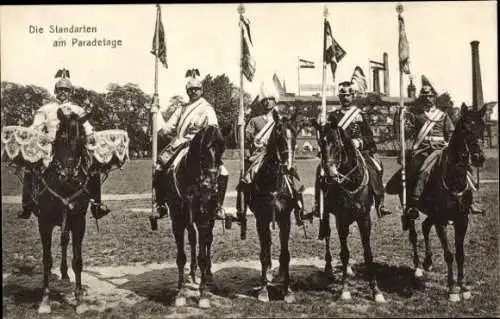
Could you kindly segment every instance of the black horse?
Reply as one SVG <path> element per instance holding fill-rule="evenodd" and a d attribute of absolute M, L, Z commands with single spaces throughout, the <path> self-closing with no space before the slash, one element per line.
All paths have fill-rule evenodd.
<path fill-rule="evenodd" d="M 222 163 L 221 158 L 225 148 L 224 140 L 218 128 L 214 126 L 207 126 L 198 132 L 190 143 L 187 153 L 182 159 L 175 170 L 168 170 L 158 181 L 156 188 L 158 192 L 165 192 L 172 222 L 172 227 L 177 247 L 178 285 L 179 290 L 175 302 L 176 307 L 186 305 L 186 290 L 184 276 L 184 269 L 186 262 L 184 243 L 185 230 L 188 230 L 188 238 L 191 249 L 190 279 L 196 283 L 196 270 L 198 262 L 201 273 L 199 287 L 200 296 L 199 303 L 200 308 L 209 308 L 210 304 L 206 290 L 206 284 L 212 280 L 211 265 L 211 247 L 213 240 L 214 219 L 217 202 L 219 167 Z M 197 255 L 197 243 L 199 247 Z"/>
<path fill-rule="evenodd" d="M 71 231 L 73 256 L 72 265 L 76 280 L 74 293 L 77 304 L 77 312 L 79 312 L 83 295 L 81 276 L 83 267 L 82 254 L 82 243 L 86 227 L 86 214 L 89 204 L 90 198 L 86 188 L 91 176 L 90 168 L 92 161 L 92 157 L 86 148 L 87 139 L 83 124 L 87 121 L 90 114 L 80 117 L 75 112 L 67 116 L 59 109 L 57 115 L 60 122 L 53 145 L 53 159 L 46 170 L 37 174 L 41 181 L 43 190 L 39 193 L 39 202 L 38 223 L 43 249 L 43 288 L 42 301 L 38 309 L 39 313 L 51 313 L 49 298 L 49 278 L 53 264 L 51 252 L 52 233 L 55 226 L 61 226 L 61 236 L 62 258 L 60 267 L 62 279 L 69 282 L 67 260 L 67 249 L 69 242 L 69 235 Z"/>
<path fill-rule="evenodd" d="M 341 299 L 347 300 L 352 298 L 347 286 L 347 277 L 352 271 L 349 265 L 349 252 L 347 242 L 350 226 L 354 221 L 358 225 L 364 252 L 364 256 L 369 284 L 376 302 L 385 302 L 384 296 L 378 287 L 375 274 L 372 251 L 370 242 L 371 224 L 370 212 L 374 202 L 374 194 L 369 182 L 369 177 L 364 157 L 355 147 L 347 133 L 340 127 L 335 119 L 331 118 L 328 124 L 323 127 L 313 120 L 313 125 L 320 134 L 318 140 L 321 152 L 321 166 L 324 172 L 315 185 L 322 187 L 324 194 L 324 214 L 321 227 L 327 227 L 326 238 L 325 271 L 332 272 L 331 257 L 329 245 L 329 213 L 335 214 L 336 225 L 341 245 L 340 256 L 343 274 L 342 283 Z"/>
<path fill-rule="evenodd" d="M 459 301 L 461 293 L 463 298 L 468 300 L 471 296 L 470 290 L 464 285 L 464 241 L 467 230 L 471 204 L 473 199 L 472 190 L 467 180 L 467 172 L 470 164 L 477 167 L 481 167 L 485 159 L 482 146 L 482 142 L 485 125 L 484 115 L 487 108 L 483 107 L 480 111 L 470 110 L 465 106 L 463 106 L 448 145 L 443 151 L 441 157 L 431 171 L 426 188 L 421 198 L 420 209 L 427 216 L 422 223 L 422 229 L 425 245 L 425 257 L 423 265 L 425 271 L 430 270 L 432 263 L 432 254 L 429 243 L 429 236 L 430 230 L 434 225 L 444 251 L 444 256 L 448 270 L 448 292 L 450 301 Z M 453 253 L 450 251 L 446 231 L 447 222 L 452 220 L 455 233 L 455 249 L 458 275 L 456 285 L 453 274 Z M 415 273 L 415 277 L 422 277 L 423 273 L 419 266 L 419 260 L 417 248 L 417 235 L 414 221 L 409 223 L 409 238 L 413 246 Z"/>
<path fill-rule="evenodd" d="M 261 288 L 258 295 L 259 301 L 269 302 L 268 285 L 272 279 L 271 272 L 272 267 L 271 254 L 272 237 L 269 224 L 277 222 L 280 229 L 280 241 L 279 274 L 283 279 L 285 302 L 290 303 L 294 301 L 294 295 L 289 286 L 290 281 L 289 274 L 290 255 L 288 246 L 291 226 L 291 213 L 293 209 L 297 209 L 295 188 L 293 184 L 294 152 L 296 143 L 295 114 L 290 117 L 285 116 L 281 119 L 275 110 L 273 114 L 275 123 L 269 137 L 261 167 L 255 176 L 254 182 L 245 189 L 245 200 L 256 219 L 256 225 L 261 248 L 260 255 L 261 267 Z"/>

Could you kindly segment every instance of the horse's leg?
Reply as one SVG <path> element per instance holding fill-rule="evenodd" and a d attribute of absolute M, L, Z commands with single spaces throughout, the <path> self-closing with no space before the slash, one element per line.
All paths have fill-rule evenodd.
<path fill-rule="evenodd" d="M 460 288 L 462 295 L 463 299 L 471 299 L 471 293 L 468 287 L 465 286 L 464 279 L 464 271 L 463 269 L 465 256 L 464 253 L 464 241 L 468 226 L 468 217 L 464 215 L 464 218 L 456 222 L 454 226 L 455 230 L 455 248 L 457 267 L 457 284 Z"/>
<path fill-rule="evenodd" d="M 266 219 L 266 215 L 262 214 L 262 215 L 259 219 L 256 215 L 256 223 L 261 249 L 260 255 L 261 267 L 261 288 L 258 296 L 258 300 L 265 302 L 269 302 L 268 289 L 268 284 L 271 280 L 271 242 L 272 238 L 269 226 L 270 221 Z"/>
<path fill-rule="evenodd" d="M 72 266 L 75 276 L 75 291 L 74 293 L 77 306 L 77 312 L 84 312 L 85 310 L 84 306 L 78 307 L 82 300 L 83 294 L 82 284 L 81 279 L 81 274 L 83 269 L 82 248 L 82 244 L 85 232 L 86 226 L 86 221 L 85 216 L 83 213 L 79 218 L 75 217 L 72 221 L 71 225 L 72 243 L 73 253 Z"/>
<path fill-rule="evenodd" d="M 453 263 L 454 257 L 452 252 L 450 251 L 445 226 L 441 224 L 437 223 L 435 226 L 437 234 L 440 240 L 442 247 L 444 251 L 444 257 L 447 264 L 448 276 L 447 280 L 448 288 L 449 300 L 453 302 L 459 301 L 460 297 L 459 292 L 460 292 L 459 288 L 455 286 L 453 275 Z"/>
<path fill-rule="evenodd" d="M 190 246 L 191 260 L 189 277 L 192 283 L 196 283 L 196 270 L 198 266 L 197 261 L 197 250 L 198 232 L 196 227 L 194 227 L 194 224 L 190 224 L 192 225 L 188 225 L 187 229 L 188 233 L 188 239 Z"/>
<path fill-rule="evenodd" d="M 208 283 L 212 283 L 213 281 L 213 276 L 211 268 L 212 267 L 211 258 L 211 246 L 213 242 L 213 231 L 215 223 L 215 219 L 211 219 L 213 220 L 210 220 L 210 229 L 208 233 L 207 242 L 207 252 L 206 250 L 207 256 L 207 263 L 206 278 L 206 282 Z"/>
<path fill-rule="evenodd" d="M 69 232 L 67 231 L 62 231 L 61 229 L 61 263 L 60 267 L 61 275 L 61 279 L 64 281 L 69 281 L 68 271 L 67 260 L 67 250 L 69 242 Z"/>
<path fill-rule="evenodd" d="M 283 276 L 284 299 L 286 303 L 293 303 L 295 300 L 295 296 L 293 292 L 289 287 L 290 282 L 289 267 L 290 261 L 289 242 L 291 223 L 291 218 L 290 212 L 279 219 L 280 233 L 279 231 L 280 241 L 280 250 L 281 250 L 279 259 L 280 265 L 280 269 L 282 270 Z"/>
<path fill-rule="evenodd" d="M 205 214 L 198 220 L 196 224 L 198 229 L 199 251 L 199 256 L 198 254 L 200 273 L 201 271 L 199 290 L 200 294 L 199 305 L 200 308 L 210 308 L 210 303 L 206 289 L 206 274 L 208 267 L 207 248 L 208 250 L 208 238 L 210 230 L 210 218 Z"/>
<path fill-rule="evenodd" d="M 347 270 L 349 259 L 349 252 L 347 243 L 347 239 L 349 232 L 349 223 L 342 220 L 342 216 L 336 216 L 336 224 L 340 242 L 341 246 L 340 253 L 340 259 L 342 263 L 342 280 L 341 299 L 346 300 L 350 300 L 351 296 L 347 286 L 347 276 L 348 278 Z"/>
<path fill-rule="evenodd" d="M 325 235 L 325 267 L 324 269 L 326 274 L 333 274 L 332 260 L 332 256 L 330 250 L 330 231 L 329 228 Z M 324 222 L 328 224 L 329 226 L 329 212 L 325 211 L 324 214 Z"/>
<path fill-rule="evenodd" d="M 53 263 L 51 252 L 51 246 L 53 226 L 39 219 L 38 221 L 39 227 L 39 231 L 41 238 L 43 250 L 43 277 L 42 300 L 40 305 L 38 309 L 38 313 L 51 313 L 51 308 L 49 298 L 50 291 L 49 288 L 49 276 L 50 276 Z"/>
<path fill-rule="evenodd" d="M 186 298 L 184 278 L 184 269 L 186 262 L 186 257 L 184 247 L 184 232 L 186 227 L 185 222 L 181 213 L 178 209 L 177 211 L 172 214 L 172 226 L 177 248 L 177 253 L 176 260 L 178 271 L 178 287 L 179 291 L 176 297 L 175 302 L 175 306 L 184 306 L 186 303 Z"/>
<path fill-rule="evenodd" d="M 425 271 L 429 271 L 432 267 L 432 252 L 430 248 L 430 243 L 429 239 L 430 231 L 432 227 L 433 224 L 429 216 L 423 221 L 422 226 L 422 231 L 424 239 L 425 249 L 425 257 L 423 265 Z"/>
<path fill-rule="evenodd" d="M 385 299 L 381 291 L 378 286 L 375 274 L 374 264 L 373 261 L 373 257 L 370 240 L 371 231 L 371 227 L 370 210 L 368 209 L 363 217 L 357 219 L 357 223 L 360 231 L 360 235 L 363 247 L 366 270 L 368 273 L 368 278 L 370 287 L 372 290 L 374 298 L 376 302 L 385 302 Z"/>
<path fill-rule="evenodd" d="M 415 221 L 413 220 L 408 220 L 409 239 L 412 245 L 413 253 L 413 261 L 415 270 L 414 271 L 414 275 L 417 279 L 423 276 L 423 271 L 419 267 L 419 260 L 417 242 L 417 233 L 415 229 Z"/>

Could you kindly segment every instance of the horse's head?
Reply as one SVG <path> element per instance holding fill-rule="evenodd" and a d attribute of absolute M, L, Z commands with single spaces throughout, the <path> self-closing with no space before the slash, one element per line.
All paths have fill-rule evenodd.
<path fill-rule="evenodd" d="M 293 166 L 294 158 L 294 151 L 296 144 L 297 131 L 295 127 L 296 113 L 290 114 L 286 112 L 279 112 L 275 110 L 272 112 L 275 125 L 270 135 L 266 148 L 266 152 L 271 160 L 280 165 L 280 167 L 290 170 Z"/>
<path fill-rule="evenodd" d="M 456 123 L 454 136 L 459 140 L 463 140 L 465 145 L 464 156 L 470 156 L 471 164 L 477 167 L 479 167 L 483 165 L 485 158 L 483 148 L 483 141 L 485 125 L 485 119 L 484 117 L 486 108 L 484 107 L 478 111 L 469 108 L 465 105 L 462 105 L 460 115 Z"/>
<path fill-rule="evenodd" d="M 225 144 L 224 139 L 217 127 L 213 126 L 207 126 L 196 134 L 191 143 L 190 150 L 188 155 L 199 167 L 199 182 L 200 192 L 204 194 L 209 193 L 213 193 L 217 191 L 217 181 L 219 173 L 219 167 L 221 164 L 221 158 L 225 148 Z"/>
<path fill-rule="evenodd" d="M 347 164 L 349 161 L 356 158 L 355 148 L 350 138 L 343 128 L 338 125 L 338 121 L 331 115 L 328 122 L 325 126 L 321 126 L 313 119 L 313 125 L 319 133 L 318 142 L 320 148 L 322 165 L 323 168 L 327 177 L 339 180 L 342 176 L 339 172 L 339 168 L 343 165 Z"/>
<path fill-rule="evenodd" d="M 58 164 L 59 175 L 63 177 L 66 180 L 71 180 L 77 178 L 78 174 L 78 169 L 86 153 L 85 153 L 87 141 L 86 134 L 83 124 L 87 121 L 91 114 L 87 114 L 81 117 L 75 113 L 71 113 L 66 116 L 61 109 L 58 109 L 57 115 L 60 122 L 54 141 L 54 162 Z"/>

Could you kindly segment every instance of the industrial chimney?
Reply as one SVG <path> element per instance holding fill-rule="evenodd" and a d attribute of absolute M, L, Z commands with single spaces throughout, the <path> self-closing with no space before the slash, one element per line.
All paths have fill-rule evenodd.
<path fill-rule="evenodd" d="M 390 91 L 389 76 L 389 72 L 388 55 L 385 51 L 383 54 L 383 58 L 384 70 L 383 68 L 384 76 L 384 93 L 386 96 L 390 96 Z"/>
<path fill-rule="evenodd" d="M 479 59 L 479 41 L 473 41 L 469 44 L 471 45 L 472 61 L 472 107 L 477 110 L 483 107 L 484 102 L 483 99 L 482 83 L 481 79 L 481 75 Z"/>

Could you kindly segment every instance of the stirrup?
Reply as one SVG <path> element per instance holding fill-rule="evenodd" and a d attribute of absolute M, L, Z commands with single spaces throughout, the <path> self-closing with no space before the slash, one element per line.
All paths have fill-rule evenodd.
<path fill-rule="evenodd" d="M 226 216 L 224 208 L 221 206 L 217 206 L 215 210 L 215 216 L 214 216 L 216 220 L 225 220 L 226 218 Z"/>
<path fill-rule="evenodd" d="M 420 210 L 418 208 L 411 206 L 407 208 L 405 213 L 404 215 L 406 219 L 410 220 L 414 220 L 419 219 Z"/>
<path fill-rule="evenodd" d="M 96 203 L 95 201 L 91 201 L 91 210 L 92 214 L 95 219 L 99 219 L 109 214 L 111 211 L 105 204 L 101 203 Z"/>

